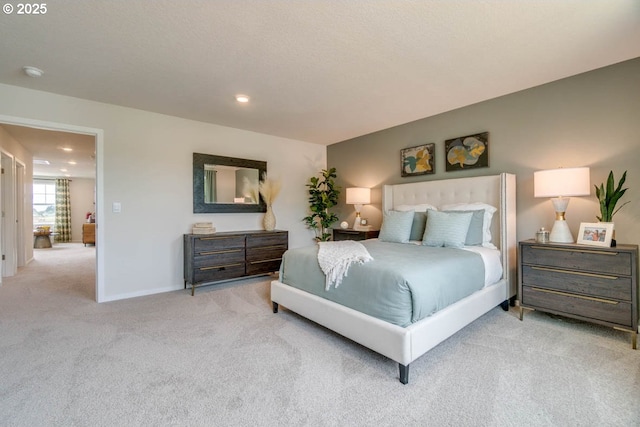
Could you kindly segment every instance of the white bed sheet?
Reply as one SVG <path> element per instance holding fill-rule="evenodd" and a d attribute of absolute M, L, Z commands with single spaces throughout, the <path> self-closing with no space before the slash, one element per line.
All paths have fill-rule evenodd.
<path fill-rule="evenodd" d="M 480 246 L 464 246 L 462 249 L 478 253 L 482 258 L 485 268 L 485 287 L 495 284 L 502 278 L 503 270 L 501 259 L 501 254 L 499 250 Z"/>

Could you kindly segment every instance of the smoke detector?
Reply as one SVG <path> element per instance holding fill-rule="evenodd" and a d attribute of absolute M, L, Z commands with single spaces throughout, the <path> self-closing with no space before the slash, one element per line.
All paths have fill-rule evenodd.
<path fill-rule="evenodd" d="M 23 69 L 25 73 L 26 74 L 31 77 L 38 78 L 36 77 L 41 77 L 44 73 L 42 70 L 35 67 L 29 66 L 24 66 Z"/>

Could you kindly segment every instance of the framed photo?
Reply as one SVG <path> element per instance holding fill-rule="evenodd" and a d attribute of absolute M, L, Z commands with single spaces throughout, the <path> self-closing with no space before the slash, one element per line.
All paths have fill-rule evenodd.
<path fill-rule="evenodd" d="M 445 141 L 446 169 L 447 172 L 477 168 L 489 166 L 488 157 L 489 159 L 489 147 L 488 143 L 489 135 L 488 131 L 481 133 L 450 139 Z"/>
<path fill-rule="evenodd" d="M 614 223 L 581 223 L 578 236 L 577 243 L 582 244 L 595 246 L 610 247 L 613 235 L 614 227 Z"/>
<path fill-rule="evenodd" d="M 435 146 L 435 142 L 423 145 L 404 149 L 401 150 L 401 177 L 415 176 L 435 173 L 435 162 L 434 158 Z"/>

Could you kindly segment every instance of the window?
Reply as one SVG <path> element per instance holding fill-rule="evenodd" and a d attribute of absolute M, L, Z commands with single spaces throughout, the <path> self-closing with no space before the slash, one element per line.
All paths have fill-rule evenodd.
<path fill-rule="evenodd" d="M 54 181 L 40 181 L 34 180 L 33 189 L 33 216 L 34 228 L 43 225 L 49 225 L 53 230 L 55 223 L 55 210 L 56 186 Z"/>

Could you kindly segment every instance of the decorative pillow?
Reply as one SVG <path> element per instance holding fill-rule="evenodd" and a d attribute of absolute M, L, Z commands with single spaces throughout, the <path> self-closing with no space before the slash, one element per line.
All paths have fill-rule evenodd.
<path fill-rule="evenodd" d="M 386 211 L 383 216 L 383 220 L 380 232 L 378 238 L 383 241 L 390 242 L 405 243 L 409 241 L 412 223 L 413 223 L 414 211 Z"/>
<path fill-rule="evenodd" d="M 441 209 L 450 211 L 451 210 L 461 211 L 478 210 L 484 210 L 482 246 L 492 248 L 497 248 L 492 244 L 491 227 L 493 214 L 497 211 L 497 208 L 488 204 L 480 202 L 475 202 L 471 203 L 462 203 L 446 205 L 442 206 Z"/>
<path fill-rule="evenodd" d="M 417 204 L 415 205 L 398 205 L 394 210 L 401 211 L 413 211 L 415 212 L 411 229 L 410 236 L 410 241 L 418 241 L 422 240 L 424 233 L 427 217 L 426 210 L 437 210 L 437 208 L 430 204 Z"/>
<path fill-rule="evenodd" d="M 414 241 L 418 241 L 422 240 L 424 234 L 427 218 L 427 212 L 416 211 L 413 218 L 409 240 Z"/>
<path fill-rule="evenodd" d="M 441 212 L 456 213 L 472 213 L 472 216 L 468 231 L 465 240 L 465 246 L 481 246 L 483 243 L 483 229 L 484 209 L 479 210 L 459 211 L 455 210 L 443 211 Z"/>
<path fill-rule="evenodd" d="M 423 238 L 423 245 L 432 246 L 460 247 L 464 246 L 466 237 L 473 213 L 469 212 L 455 212 L 457 213 L 428 210 L 428 217 Z"/>

